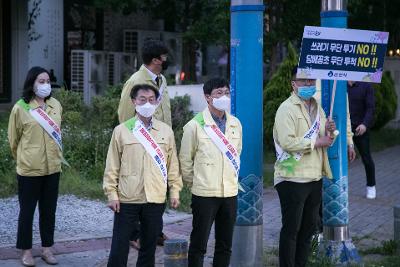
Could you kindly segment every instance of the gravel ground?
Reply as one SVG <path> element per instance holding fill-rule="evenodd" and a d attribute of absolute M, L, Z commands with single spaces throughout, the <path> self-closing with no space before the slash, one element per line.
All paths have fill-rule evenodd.
<path fill-rule="evenodd" d="M 108 237 L 112 236 L 113 216 L 113 212 L 107 208 L 104 202 L 78 198 L 72 195 L 63 195 L 58 197 L 56 216 L 55 237 L 55 241 L 93 238 Z M 15 246 L 16 240 L 18 216 L 19 212 L 19 205 L 17 196 L 10 198 L 0 199 L 0 247 L 9 246 Z M 167 210 L 163 217 L 165 225 L 166 224 L 181 220 L 191 215 L 178 212 L 170 210 Z M 36 209 L 33 226 L 33 243 L 40 243 L 39 227 L 38 220 L 38 210 Z"/>

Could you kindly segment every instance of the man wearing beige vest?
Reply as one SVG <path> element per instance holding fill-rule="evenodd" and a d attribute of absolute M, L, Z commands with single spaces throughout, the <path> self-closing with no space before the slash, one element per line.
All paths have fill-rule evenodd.
<path fill-rule="evenodd" d="M 130 119 L 136 115 L 135 105 L 133 105 L 130 96 L 130 92 L 135 85 L 142 84 L 148 84 L 155 87 L 159 92 L 158 103 L 159 103 L 153 116 L 154 118 L 163 122 L 172 127 L 171 112 L 170 100 L 168 95 L 166 78 L 160 73 L 168 68 L 168 49 L 162 41 L 158 40 L 150 39 L 144 42 L 142 49 L 142 58 L 143 64 L 137 72 L 136 72 L 126 81 L 122 90 L 118 111 L 119 122 L 122 123 Z M 138 240 L 140 227 L 137 227 L 137 230 L 133 231 L 131 238 L 131 244 L 134 248 L 139 249 L 140 245 Z M 163 245 L 164 240 L 167 238 L 162 232 L 162 226 L 158 243 L 159 245 Z"/>

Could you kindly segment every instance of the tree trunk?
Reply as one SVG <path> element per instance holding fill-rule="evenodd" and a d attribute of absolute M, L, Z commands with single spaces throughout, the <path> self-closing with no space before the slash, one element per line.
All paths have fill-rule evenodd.
<path fill-rule="evenodd" d="M 196 44 L 194 40 L 184 40 L 183 43 L 183 64 L 182 69 L 185 74 L 185 80 L 188 81 L 197 82 L 196 71 Z"/>
<path fill-rule="evenodd" d="M 271 55 L 269 69 L 269 70 L 267 74 L 269 80 L 271 77 L 275 72 L 277 68 L 278 62 L 278 47 L 279 43 L 278 43 L 271 46 Z"/>

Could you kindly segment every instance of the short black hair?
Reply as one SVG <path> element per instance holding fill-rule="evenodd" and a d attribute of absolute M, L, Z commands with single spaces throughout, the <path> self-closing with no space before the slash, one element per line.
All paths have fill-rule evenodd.
<path fill-rule="evenodd" d="M 139 85 L 134 85 L 132 89 L 131 90 L 130 95 L 131 99 L 132 99 L 136 98 L 139 90 L 149 91 L 150 90 L 154 92 L 157 99 L 159 98 L 160 94 L 158 90 L 153 86 L 149 84 L 137 84 Z"/>
<path fill-rule="evenodd" d="M 154 39 L 147 39 L 144 43 L 142 47 L 142 55 L 141 53 L 143 63 L 147 65 L 149 65 L 151 62 L 153 58 L 160 58 L 160 56 L 164 54 L 168 54 L 168 49 L 167 47 L 162 41 Z"/>
<path fill-rule="evenodd" d="M 212 90 L 225 87 L 230 88 L 229 83 L 228 81 L 222 78 L 212 78 L 204 83 L 203 87 L 203 91 L 205 95 L 210 95 L 212 91 Z"/>
<path fill-rule="evenodd" d="M 22 95 L 22 99 L 27 103 L 29 104 L 29 102 L 33 99 L 35 95 L 33 86 L 38 76 L 43 73 L 47 73 L 50 78 L 50 75 L 48 71 L 42 67 L 38 66 L 33 66 L 28 72 L 24 83 Z M 45 100 L 49 99 L 51 96 L 51 94 L 45 98 Z"/>

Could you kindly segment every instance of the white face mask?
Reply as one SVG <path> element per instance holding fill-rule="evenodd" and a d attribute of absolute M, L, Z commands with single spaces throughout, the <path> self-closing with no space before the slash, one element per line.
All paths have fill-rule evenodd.
<path fill-rule="evenodd" d="M 231 99 L 225 95 L 219 98 L 213 98 L 212 105 L 217 109 L 221 111 L 229 111 L 231 106 Z"/>
<path fill-rule="evenodd" d="M 36 86 L 36 90 L 34 90 L 34 91 L 36 95 L 37 96 L 41 98 L 45 98 L 49 96 L 51 92 L 51 85 L 47 83 L 43 83 L 45 84 L 39 84 Z"/>
<path fill-rule="evenodd" d="M 142 105 L 136 105 L 136 111 L 141 115 L 146 118 L 147 118 L 151 117 L 154 113 L 157 107 L 157 105 L 153 105 L 148 102 L 146 104 Z"/>

